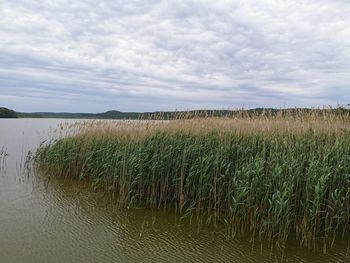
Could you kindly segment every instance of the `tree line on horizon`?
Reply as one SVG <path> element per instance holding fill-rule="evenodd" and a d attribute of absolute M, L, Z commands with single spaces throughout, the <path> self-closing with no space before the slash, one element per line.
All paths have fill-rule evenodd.
<path fill-rule="evenodd" d="M 302 113 L 307 113 L 312 112 L 321 114 L 325 111 L 329 111 L 338 114 L 350 114 L 350 110 L 342 106 L 335 108 L 322 108 L 318 109 L 304 108 L 288 108 L 284 109 L 268 108 L 243 109 L 231 110 L 199 110 L 177 111 L 167 111 L 145 112 L 124 112 L 113 110 L 101 113 L 76 113 L 62 112 L 58 113 L 54 112 L 31 112 L 33 113 L 18 112 L 4 107 L 0 107 L 0 118 L 57 118 L 80 119 L 161 119 L 163 120 L 195 118 L 208 117 L 225 117 L 256 116 L 275 116 L 279 114 L 284 115 L 296 115 Z"/>
<path fill-rule="evenodd" d="M 1 107 L 0 108 L 0 118 L 18 118 L 18 114 L 13 110 L 7 109 L 9 108 Z"/>

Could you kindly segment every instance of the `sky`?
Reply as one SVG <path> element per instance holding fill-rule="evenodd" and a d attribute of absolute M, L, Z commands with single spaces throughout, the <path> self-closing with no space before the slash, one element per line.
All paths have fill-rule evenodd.
<path fill-rule="evenodd" d="M 133 111 L 180 110 L 195 109 L 224 109 L 266 107 L 315 107 L 343 105 L 350 103 L 350 2 L 346 0 L 233 0 L 197 1 L 191 0 L 175 1 L 131 0 L 127 1 L 81 0 L 0 0 L 0 105 L 20 111 L 32 112 L 37 111 L 103 112 L 108 110 Z"/>

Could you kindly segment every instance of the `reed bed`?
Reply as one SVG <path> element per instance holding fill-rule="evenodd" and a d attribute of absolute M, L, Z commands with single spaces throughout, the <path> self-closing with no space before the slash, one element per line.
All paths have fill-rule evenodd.
<path fill-rule="evenodd" d="M 297 238 L 302 246 L 313 247 L 321 240 L 325 247 L 331 246 L 337 237 L 348 238 L 350 227 L 350 121 L 349 114 L 336 114 L 328 111 L 302 112 L 302 113 L 248 116 L 191 118 L 176 118 L 171 121 L 152 120 L 146 121 L 111 121 L 78 123 L 74 128 L 75 132 L 66 137 L 41 145 L 34 156 L 34 163 L 39 170 L 52 176 L 71 177 L 87 180 L 117 194 L 118 205 L 125 207 L 144 205 L 148 207 L 163 209 L 175 207 L 182 215 L 205 221 L 209 225 L 225 225 L 230 236 L 249 234 L 282 247 L 290 237 Z"/>

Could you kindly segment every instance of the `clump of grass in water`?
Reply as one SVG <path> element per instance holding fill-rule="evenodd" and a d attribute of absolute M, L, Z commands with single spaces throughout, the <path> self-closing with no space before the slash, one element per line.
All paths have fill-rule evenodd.
<path fill-rule="evenodd" d="M 3 146 L 4 147 L 0 148 L 0 170 L 1 170 L 5 169 L 6 165 L 6 159 L 8 155 L 7 150 L 8 149 Z"/>
<path fill-rule="evenodd" d="M 116 192 L 120 206 L 128 206 L 144 204 L 153 208 L 167 208 L 175 205 L 183 214 L 198 219 L 206 218 L 208 224 L 214 225 L 225 224 L 231 236 L 247 233 L 283 247 L 291 233 L 304 246 L 312 247 L 322 238 L 325 246 L 332 245 L 337 236 L 349 234 L 350 208 L 350 123 L 348 114 L 321 113 L 317 111 L 277 115 L 242 116 L 227 118 L 205 118 L 179 119 L 167 122 L 152 121 L 106 122 L 96 122 L 87 128 L 86 124 L 74 135 L 40 147 L 34 157 L 35 164 L 41 170 L 55 176 L 70 177 L 92 180 L 95 184 Z"/>

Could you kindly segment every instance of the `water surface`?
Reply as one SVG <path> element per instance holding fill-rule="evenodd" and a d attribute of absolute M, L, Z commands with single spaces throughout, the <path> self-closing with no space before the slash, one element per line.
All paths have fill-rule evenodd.
<path fill-rule="evenodd" d="M 48 179 L 22 169 L 27 151 L 34 151 L 39 143 L 54 136 L 58 124 L 75 122 L 75 120 L 41 119 L 0 119 L 0 148 L 7 148 L 6 166 L 0 170 L 0 262 L 8 263 L 13 262 L 125 262 L 287 262 L 350 262 L 350 258 L 347 252 L 347 244 L 340 242 L 332 249 L 325 254 L 300 248 L 295 242 L 290 242 L 284 251 L 271 250 L 260 244 L 253 244 L 247 239 L 228 240 L 222 232 L 218 233 L 210 229 L 200 228 L 193 223 L 179 220 L 172 211 L 153 211 L 145 209 L 122 210 L 117 208 L 113 199 L 93 191 L 84 183 L 59 179 Z"/>

